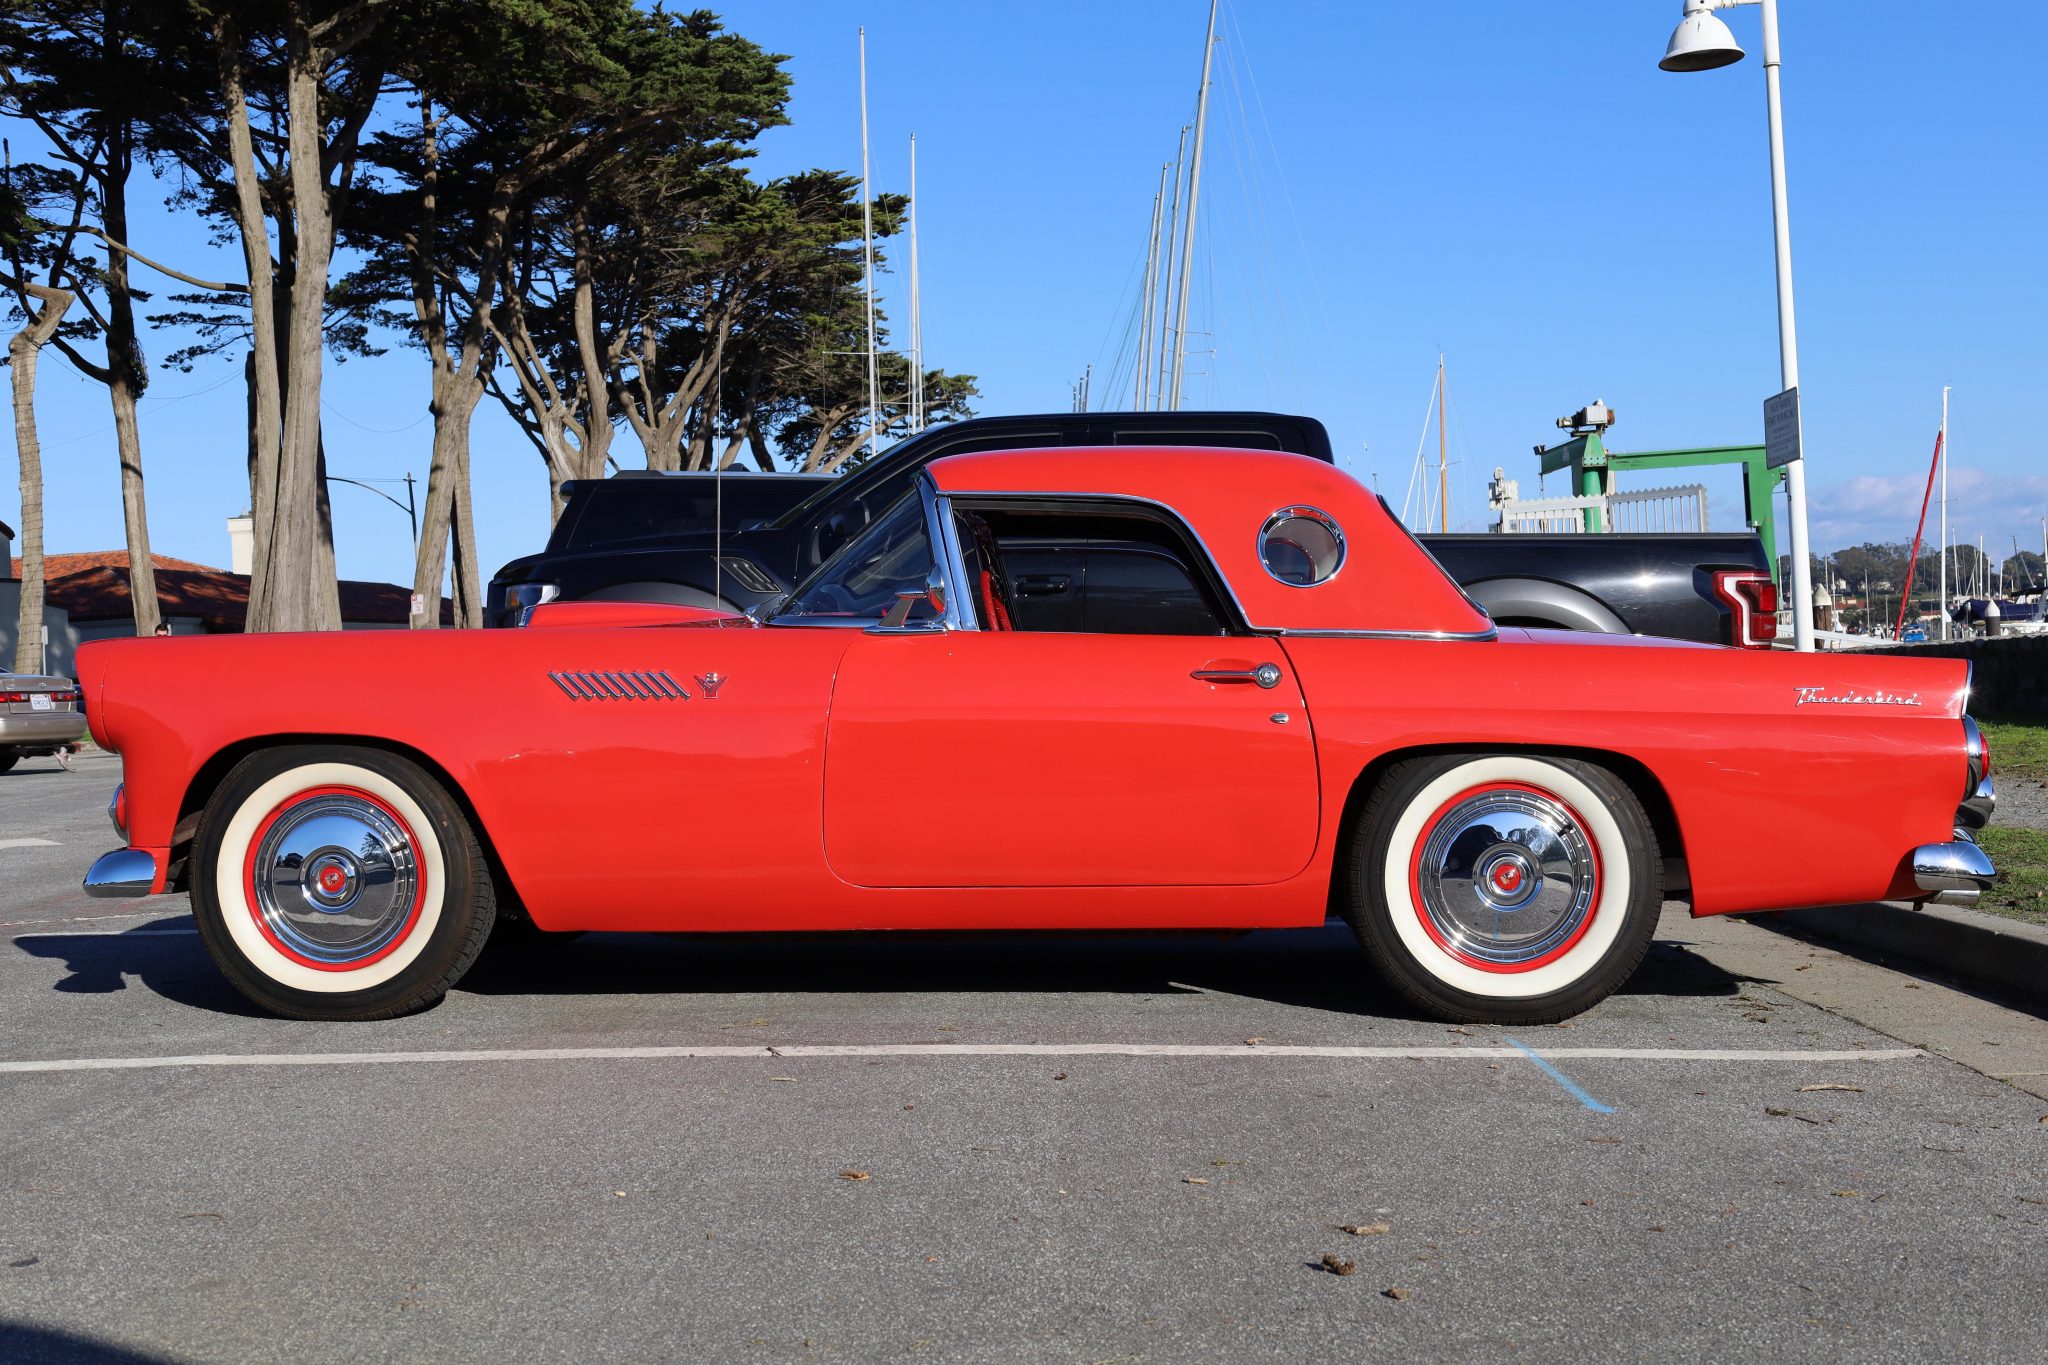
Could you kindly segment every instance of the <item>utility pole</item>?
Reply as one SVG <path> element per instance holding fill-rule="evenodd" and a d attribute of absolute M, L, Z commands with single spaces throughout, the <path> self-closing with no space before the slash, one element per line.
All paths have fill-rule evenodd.
<path fill-rule="evenodd" d="M 859 61 L 862 153 L 862 191 L 867 354 L 866 375 L 869 420 L 867 445 L 870 458 L 877 453 L 879 429 L 878 372 L 875 314 L 875 280 L 865 52 L 865 28 L 859 28 Z"/>
<path fill-rule="evenodd" d="M 1211 0 L 1198 98 L 1188 202 L 1180 259 L 1179 297 L 1175 317 L 1175 344 L 1168 408 L 1176 411 L 1180 409 L 1186 353 L 1185 342 L 1188 304 L 1205 135 L 1218 0 Z"/>

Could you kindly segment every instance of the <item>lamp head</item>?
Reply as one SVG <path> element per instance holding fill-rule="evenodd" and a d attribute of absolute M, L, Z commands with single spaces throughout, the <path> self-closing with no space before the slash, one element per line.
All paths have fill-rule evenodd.
<path fill-rule="evenodd" d="M 1709 0 L 1685 0 L 1683 17 L 1671 36 L 1666 53 L 1658 65 L 1665 71 L 1689 72 L 1715 69 L 1741 61 L 1745 53 L 1725 23 L 1714 14 Z"/>

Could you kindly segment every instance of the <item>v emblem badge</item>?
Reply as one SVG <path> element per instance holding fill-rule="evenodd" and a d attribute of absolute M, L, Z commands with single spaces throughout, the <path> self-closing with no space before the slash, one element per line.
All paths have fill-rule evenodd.
<path fill-rule="evenodd" d="M 703 689 L 704 696 L 708 700 L 715 699 L 719 691 L 727 680 L 725 676 L 714 671 L 703 675 L 696 675 L 695 679 Z"/>

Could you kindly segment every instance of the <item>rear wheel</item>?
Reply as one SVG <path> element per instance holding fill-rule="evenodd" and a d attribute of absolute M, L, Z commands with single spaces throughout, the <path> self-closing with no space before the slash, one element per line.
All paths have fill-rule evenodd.
<path fill-rule="evenodd" d="M 195 918 L 206 949 L 232 984 L 257 1005 L 290 1018 L 364 1021 L 408 1013 L 436 1002 L 472 964 L 496 920 L 492 884 L 479 844 L 460 808 L 434 778 L 405 758 L 379 751 L 335 746 L 292 746 L 257 753 L 234 768 L 207 806 L 195 842 L 191 880 Z"/>
<path fill-rule="evenodd" d="M 1389 771 L 1367 804 L 1351 846 L 1345 910 L 1375 968 L 1397 991 L 1433 1016 L 1457 1022 L 1548 1023 L 1583 1011 L 1613 992 L 1638 966 L 1652 937 L 1661 900 L 1661 865 L 1655 836 L 1635 794 L 1609 771 L 1577 760 L 1502 753 L 1441 756 L 1404 762 Z"/>

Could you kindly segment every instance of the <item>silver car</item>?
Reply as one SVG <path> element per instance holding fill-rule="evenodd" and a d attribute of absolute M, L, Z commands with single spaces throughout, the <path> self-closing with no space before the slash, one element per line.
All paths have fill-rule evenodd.
<path fill-rule="evenodd" d="M 21 758 L 59 754 L 82 740 L 88 727 L 77 682 L 61 677 L 0 672 L 0 774 L 10 770 Z"/>

